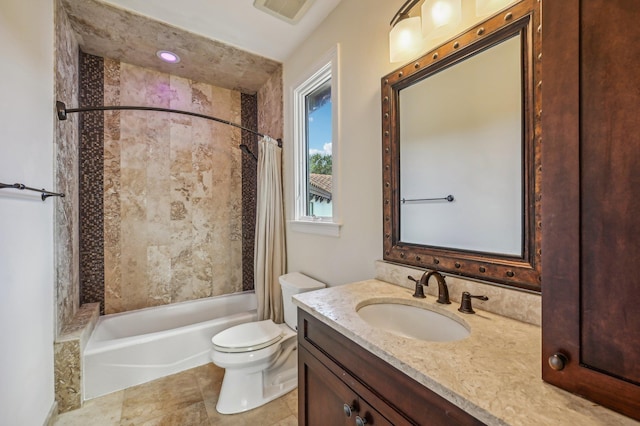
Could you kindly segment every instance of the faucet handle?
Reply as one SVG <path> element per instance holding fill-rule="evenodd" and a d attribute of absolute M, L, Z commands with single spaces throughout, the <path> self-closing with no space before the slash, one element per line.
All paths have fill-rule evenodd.
<path fill-rule="evenodd" d="M 413 297 L 418 298 L 425 298 L 423 286 L 421 282 L 421 280 L 416 279 L 412 276 L 408 276 L 408 279 L 415 282 L 415 290 L 413 296 Z"/>
<path fill-rule="evenodd" d="M 472 295 L 468 292 L 464 291 L 462 294 L 461 304 L 458 310 L 463 313 L 470 314 L 474 314 L 475 312 L 472 307 L 472 303 L 471 298 L 474 298 L 485 301 L 490 299 L 484 295 Z"/>

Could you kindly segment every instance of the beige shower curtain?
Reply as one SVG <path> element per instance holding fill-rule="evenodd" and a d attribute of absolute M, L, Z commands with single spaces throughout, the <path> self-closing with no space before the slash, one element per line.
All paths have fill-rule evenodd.
<path fill-rule="evenodd" d="M 258 320 L 270 319 L 277 323 L 283 323 L 283 311 L 281 291 L 278 279 L 286 270 L 284 223 L 281 170 L 281 149 L 275 140 L 266 136 L 259 141 L 257 186 L 256 231 L 255 235 L 254 266 L 255 291 L 258 299 Z"/>

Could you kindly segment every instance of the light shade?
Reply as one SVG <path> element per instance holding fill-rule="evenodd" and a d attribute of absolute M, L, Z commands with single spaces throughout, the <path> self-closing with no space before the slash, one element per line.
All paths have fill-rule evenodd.
<path fill-rule="evenodd" d="M 421 22 L 420 17 L 406 17 L 395 24 L 389 33 L 390 53 L 390 62 L 402 62 L 407 61 L 415 57 L 420 51 L 422 47 L 422 43 Z"/>
<path fill-rule="evenodd" d="M 496 12 L 510 4 L 515 3 L 517 0 L 476 0 L 476 16 L 482 16 L 491 14 Z"/>
<path fill-rule="evenodd" d="M 422 6 L 422 31 L 425 37 L 429 39 L 450 35 L 455 35 L 457 28 L 461 21 L 462 14 L 461 0 L 425 0 Z"/>

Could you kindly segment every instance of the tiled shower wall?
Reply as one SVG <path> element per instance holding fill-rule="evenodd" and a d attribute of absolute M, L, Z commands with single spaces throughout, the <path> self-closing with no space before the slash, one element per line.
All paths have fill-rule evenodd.
<path fill-rule="evenodd" d="M 103 286 L 105 314 L 235 292 L 243 290 L 243 257 L 242 158 L 247 156 L 238 149 L 241 139 L 241 131 L 233 127 L 199 118 L 162 112 L 136 111 L 122 111 L 104 113 L 103 218 L 104 238 L 104 280 L 82 279 L 82 286 Z M 213 116 L 238 123 L 248 118 L 240 93 L 104 58 L 104 105 L 140 105 L 185 110 Z M 256 111 L 254 98 L 248 111 Z M 251 265 L 253 253 L 250 249 L 251 259 L 244 259 Z M 82 289 L 83 295 L 96 293 Z M 83 299 L 82 304 L 96 301 Z M 245 222 L 252 216 L 245 214 Z M 93 213 L 82 211 L 81 215 Z"/>
<path fill-rule="evenodd" d="M 284 125 L 283 108 L 283 94 L 282 71 L 282 66 L 278 70 L 274 71 L 270 78 L 257 93 L 258 115 L 258 128 L 262 133 L 267 134 L 274 138 L 282 138 Z M 285 145 L 288 142 L 284 141 Z"/>
<path fill-rule="evenodd" d="M 56 335 L 71 321 L 79 306 L 79 266 L 78 255 L 79 251 L 78 230 L 79 223 L 78 210 L 78 122 L 79 118 L 77 114 L 70 114 L 66 121 L 55 121 L 55 167 L 56 191 L 65 193 L 65 199 L 55 204 L 55 221 L 56 313 Z M 75 107 L 78 103 L 78 69 L 78 45 L 69 20 L 59 0 L 56 0 L 55 7 L 55 99 L 66 103 L 67 107 Z"/>

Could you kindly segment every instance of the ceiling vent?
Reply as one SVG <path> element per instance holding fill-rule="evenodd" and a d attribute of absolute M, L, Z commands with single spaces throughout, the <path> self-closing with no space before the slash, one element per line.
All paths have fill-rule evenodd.
<path fill-rule="evenodd" d="M 303 16 L 307 12 L 314 0 L 255 0 L 253 5 L 257 8 L 273 16 L 292 24 L 296 24 Z"/>

